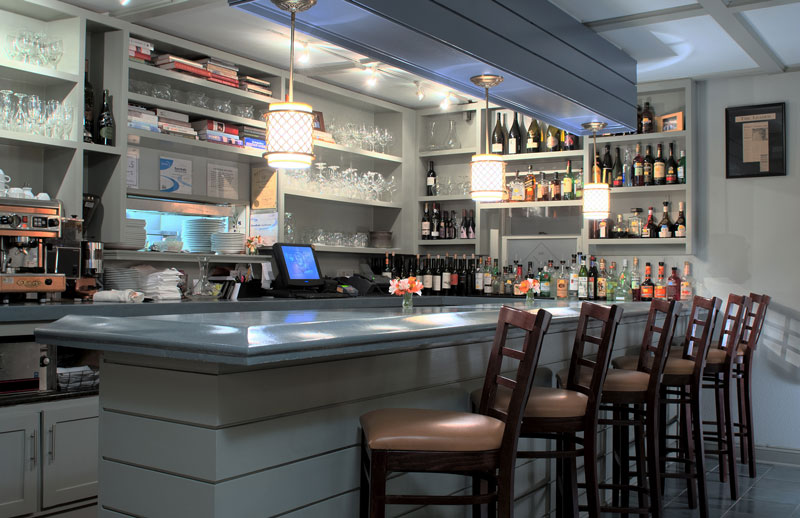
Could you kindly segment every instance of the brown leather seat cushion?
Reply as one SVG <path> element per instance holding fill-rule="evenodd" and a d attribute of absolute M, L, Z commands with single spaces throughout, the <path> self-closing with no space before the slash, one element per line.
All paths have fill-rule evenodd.
<path fill-rule="evenodd" d="M 650 378 L 650 374 L 634 370 L 627 370 L 619 369 L 608 371 L 603 387 L 603 392 L 646 392 Z M 589 367 L 581 366 L 579 381 L 582 385 L 590 385 L 592 371 Z M 566 386 L 566 382 L 570 368 L 565 368 L 557 373 L 557 378 L 560 386 Z"/>
<path fill-rule="evenodd" d="M 727 353 L 727 351 L 719 348 L 719 342 L 713 342 L 707 356 L 707 364 L 720 364 L 724 363 Z M 743 357 L 746 350 L 747 346 L 746 344 L 739 344 L 737 351 L 737 356 Z"/>
<path fill-rule="evenodd" d="M 524 413 L 525 418 L 548 418 L 579 417 L 585 415 L 588 397 L 582 393 L 561 389 L 542 387 L 534 387 L 531 391 Z M 496 401 L 496 409 L 506 409 L 510 401 L 511 390 L 499 385 Z M 471 393 L 472 401 L 476 408 L 480 404 L 481 390 L 476 390 Z"/>
<path fill-rule="evenodd" d="M 695 361 L 681 358 L 668 357 L 664 371 L 664 375 L 691 375 L 694 371 Z"/>
<path fill-rule="evenodd" d="M 437 451 L 482 451 L 495 450 L 500 447 L 505 427 L 503 422 L 494 418 L 474 413 L 420 409 L 381 409 L 366 413 L 359 418 L 368 446 L 374 450 Z"/>
<path fill-rule="evenodd" d="M 633 371 L 637 369 L 638 365 L 639 355 L 630 355 L 628 356 L 620 356 L 612 359 L 611 363 L 614 369 L 620 369 L 629 370 Z"/>

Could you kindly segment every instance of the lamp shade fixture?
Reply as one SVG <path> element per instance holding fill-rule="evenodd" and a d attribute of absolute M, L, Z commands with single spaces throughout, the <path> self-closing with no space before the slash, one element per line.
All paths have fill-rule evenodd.
<path fill-rule="evenodd" d="M 494 202 L 502 200 L 505 189 L 505 177 L 506 165 L 501 155 L 492 154 L 477 154 L 472 157 L 471 166 L 471 198 L 476 201 L 483 202 Z"/>

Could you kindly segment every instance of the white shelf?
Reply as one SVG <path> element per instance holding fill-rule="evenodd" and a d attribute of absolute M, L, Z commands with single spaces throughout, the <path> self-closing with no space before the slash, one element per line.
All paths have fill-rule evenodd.
<path fill-rule="evenodd" d="M 192 140 L 187 138 L 142 130 L 128 127 L 128 144 L 136 146 L 143 145 L 147 147 L 154 147 L 166 151 L 170 151 L 178 153 L 199 155 L 222 160 L 232 160 L 263 161 L 261 150 L 246 148 L 239 148 L 222 144 L 199 140 Z"/>
<path fill-rule="evenodd" d="M 103 251 L 103 259 L 109 261 L 132 261 L 155 262 L 190 263 L 197 263 L 204 257 L 208 258 L 208 263 L 237 263 L 258 262 L 270 256 L 241 254 L 225 254 L 217 255 L 212 252 L 208 253 L 166 252 L 136 251 L 120 250 L 111 250 L 107 249 Z"/>
<path fill-rule="evenodd" d="M 81 142 L 80 147 L 86 152 L 118 156 L 122 155 L 122 147 L 118 146 L 108 146 L 92 143 Z"/>
<path fill-rule="evenodd" d="M 656 133 L 642 134 L 611 136 L 597 137 L 597 141 L 598 145 L 602 144 L 621 143 L 634 143 L 642 141 L 652 141 L 656 140 L 665 141 L 680 139 L 686 137 L 686 131 L 680 131 L 662 132 Z"/>
<path fill-rule="evenodd" d="M 316 159 L 330 164 L 331 157 L 344 156 L 363 160 L 368 159 L 374 161 L 380 161 L 397 164 L 402 164 L 402 157 L 383 153 L 359 149 L 351 148 L 338 144 L 321 141 L 315 141 L 314 144 Z"/>
<path fill-rule="evenodd" d="M 0 57 L 0 76 L 4 79 L 33 85 L 44 86 L 74 85 L 81 81 L 79 75 L 59 71 L 51 68 L 10 60 L 5 57 Z"/>
<path fill-rule="evenodd" d="M 243 118 L 232 114 L 224 113 L 209 109 L 197 107 L 191 105 L 134 93 L 129 93 L 128 98 L 129 102 L 152 106 L 190 115 L 197 117 L 243 125 L 264 129 L 266 128 L 265 122 L 260 120 Z"/>
<path fill-rule="evenodd" d="M 621 239 L 588 239 L 588 245 L 609 246 L 648 246 L 671 245 L 685 245 L 687 242 L 687 238 L 625 238 Z"/>
<path fill-rule="evenodd" d="M 241 200 L 228 198 L 214 197 L 194 194 L 165 192 L 153 190 L 137 189 L 128 187 L 126 192 L 129 197 L 139 197 L 181 201 L 184 202 L 209 204 L 226 206 L 235 205 L 245 205 L 249 204 L 249 200 Z"/>
<path fill-rule="evenodd" d="M 559 201 L 520 202 L 507 202 L 485 203 L 478 203 L 477 206 L 479 210 L 490 209 L 536 208 L 540 207 L 544 208 L 549 207 L 583 207 L 583 200 L 561 200 Z"/>
<path fill-rule="evenodd" d="M 437 196 L 422 196 L 418 197 L 418 202 L 438 202 L 455 201 L 459 201 L 474 202 L 469 195 L 439 195 Z"/>
<path fill-rule="evenodd" d="M 426 240 L 422 240 L 418 239 L 416 243 L 419 246 L 475 246 L 477 239 L 448 239 Z"/>
<path fill-rule="evenodd" d="M 313 245 L 315 250 L 315 251 L 323 253 L 337 253 L 360 254 L 382 254 L 388 251 L 391 252 L 402 253 L 399 248 L 383 248 L 361 247 L 346 247 L 323 245 Z"/>
<path fill-rule="evenodd" d="M 533 234 L 531 235 L 513 235 L 503 236 L 503 239 L 510 240 L 530 240 L 534 239 L 539 240 L 572 239 L 576 239 L 581 237 L 580 234 L 566 234 L 562 235 L 552 234 Z"/>
<path fill-rule="evenodd" d="M 659 185 L 647 186 L 625 187 L 614 187 L 610 189 L 611 195 L 628 194 L 643 194 L 665 192 L 679 192 L 686 191 L 686 184 L 674 184 L 672 185 Z"/>
<path fill-rule="evenodd" d="M 446 156 L 450 156 L 473 155 L 478 153 L 477 148 L 473 147 L 467 148 L 450 149 L 438 150 L 426 151 L 424 150 L 419 152 L 419 156 L 421 159 L 428 158 L 432 158 Z"/>
<path fill-rule="evenodd" d="M 4 145 L 43 148 L 77 149 L 79 143 L 73 140 L 55 139 L 38 135 L 34 135 L 23 132 L 17 132 L 6 130 L 0 130 L 0 144 Z"/>
<path fill-rule="evenodd" d="M 584 155 L 584 150 L 575 150 L 571 151 L 544 152 L 534 153 L 527 153 L 521 154 L 503 155 L 503 158 L 506 163 L 515 162 L 526 162 L 544 160 L 556 160 L 563 159 L 582 158 Z"/>
<path fill-rule="evenodd" d="M 224 85 L 199 77 L 160 68 L 130 61 L 129 65 L 129 69 L 136 72 L 135 76 L 142 74 L 158 77 L 193 85 L 249 100 L 267 104 L 274 102 L 279 102 L 279 100 L 265 95 L 250 92 L 229 86 Z"/>
<path fill-rule="evenodd" d="M 316 200 L 322 200 L 355 205 L 397 209 L 401 209 L 403 205 L 396 203 L 381 201 L 356 199 L 324 194 L 319 194 L 296 190 L 294 189 L 286 189 L 282 192 L 288 196 L 299 197 Z"/>

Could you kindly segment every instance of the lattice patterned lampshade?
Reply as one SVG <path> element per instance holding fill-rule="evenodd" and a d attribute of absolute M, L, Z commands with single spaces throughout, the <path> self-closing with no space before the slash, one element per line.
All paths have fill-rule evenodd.
<path fill-rule="evenodd" d="M 588 183 L 584 185 L 583 194 L 583 214 L 586 219 L 605 219 L 609 217 L 610 207 L 610 190 L 608 184 L 604 183 Z"/>
<path fill-rule="evenodd" d="M 505 163 L 501 155 L 487 154 L 477 154 L 472 157 L 471 170 L 471 199 L 482 202 L 493 202 L 502 200 L 505 189 Z"/>
<path fill-rule="evenodd" d="M 313 159 L 313 119 L 312 108 L 309 104 L 289 102 L 271 103 L 266 118 L 266 151 L 263 156 L 267 158 L 269 166 L 274 168 L 297 169 L 310 167 Z"/>

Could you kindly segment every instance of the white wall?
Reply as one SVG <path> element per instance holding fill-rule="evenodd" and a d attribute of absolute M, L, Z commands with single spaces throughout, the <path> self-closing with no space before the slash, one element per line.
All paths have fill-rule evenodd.
<path fill-rule="evenodd" d="M 699 292 L 724 297 L 730 292 L 743 293 L 769 293 L 773 301 L 756 355 L 754 378 L 754 405 L 757 445 L 800 450 L 800 308 L 800 274 L 797 267 L 800 248 L 797 227 L 800 222 L 800 100 L 800 71 L 794 73 L 711 80 L 699 83 L 697 109 L 698 121 L 696 204 L 697 240 L 693 259 L 695 277 L 703 281 Z M 725 179 L 725 108 L 730 106 L 786 102 L 787 176 L 758 179 Z"/>

